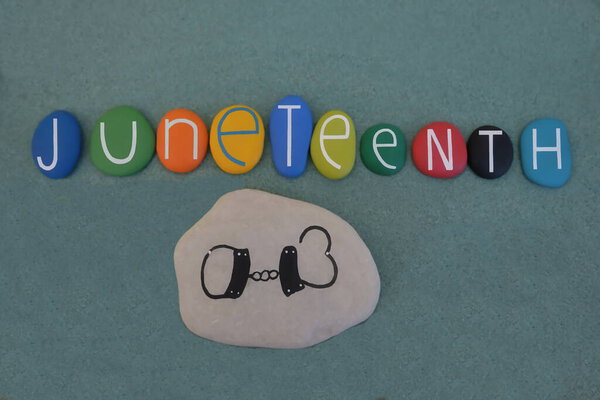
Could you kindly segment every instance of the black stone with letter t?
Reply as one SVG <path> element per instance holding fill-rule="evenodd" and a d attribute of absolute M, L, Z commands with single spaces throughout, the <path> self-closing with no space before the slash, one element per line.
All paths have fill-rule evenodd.
<path fill-rule="evenodd" d="M 508 171 L 513 161 L 513 150 L 512 141 L 505 131 L 494 126 L 487 125 L 478 128 L 473 131 L 467 142 L 468 164 L 475 174 L 486 179 L 495 179 L 500 177 Z"/>

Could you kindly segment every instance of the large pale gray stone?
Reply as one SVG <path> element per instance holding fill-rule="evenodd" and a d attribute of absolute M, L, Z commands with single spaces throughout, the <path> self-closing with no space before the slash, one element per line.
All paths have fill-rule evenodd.
<path fill-rule="evenodd" d="M 195 334 L 216 341 L 237 346 L 280 348 L 303 348 L 322 342 L 365 320 L 373 313 L 379 297 L 380 283 L 377 268 L 367 247 L 353 228 L 338 216 L 318 206 L 256 190 L 245 189 L 229 193 L 220 198 L 206 214 L 180 238 L 175 250 L 174 259 L 179 290 L 180 312 L 185 325 Z M 263 270 L 269 270 L 272 280 L 256 281 L 249 277 L 244 287 L 245 278 L 250 275 L 257 279 Z M 293 259 L 297 257 L 298 276 L 294 274 Z M 207 292 L 203 289 L 201 274 L 204 259 L 204 282 Z M 330 251 L 327 253 L 327 232 L 330 237 Z M 225 295 L 230 297 L 212 299 L 208 294 L 217 297 Z M 227 245 L 232 248 L 221 247 L 208 251 L 218 245 Z M 280 260 L 284 264 L 281 271 L 274 273 L 280 266 Z M 311 285 L 331 285 L 322 289 Z M 301 241 L 299 236 L 309 227 Z M 261 278 L 266 279 L 269 273 L 263 273 Z M 234 274 L 234 262 L 238 266 Z M 285 288 L 281 281 L 288 282 Z"/>

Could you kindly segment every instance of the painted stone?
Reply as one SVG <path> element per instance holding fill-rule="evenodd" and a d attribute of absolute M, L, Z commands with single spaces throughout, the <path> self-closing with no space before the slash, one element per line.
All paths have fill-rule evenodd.
<path fill-rule="evenodd" d="M 252 108 L 242 105 L 234 105 L 220 111 L 215 117 L 212 123 L 210 133 L 210 148 L 213 158 L 218 166 L 224 171 L 231 174 L 243 174 L 254 168 L 262 156 L 264 145 L 264 127 L 260 115 Z"/>
<path fill-rule="evenodd" d="M 155 137 L 154 132 L 150 124 L 140 112 L 130 106 L 118 106 L 105 112 L 96 123 L 90 141 L 90 154 L 92 162 L 99 170 L 107 174 L 117 176 L 125 176 L 133 174 L 144 168 L 151 160 L 154 154 L 155 146 Z"/>
<path fill-rule="evenodd" d="M 486 179 L 495 179 L 500 177 L 508 171 L 513 161 L 513 147 L 511 139 L 506 132 L 501 129 L 494 126 L 486 125 L 475 129 L 470 136 L 467 143 L 468 163 L 473 172 L 479 176 Z"/>
<path fill-rule="evenodd" d="M 572 165 L 570 146 L 566 127 L 560 120 L 548 118 L 536 120 L 527 125 L 521 134 L 520 143 L 521 161 L 524 174 L 533 182 L 542 186 L 555 188 L 560 187 L 567 183 L 571 175 L 571 163 Z"/>
<path fill-rule="evenodd" d="M 186 109 L 176 109 L 168 112 L 161 120 L 157 129 L 156 148 L 156 152 L 160 161 L 168 170 L 179 173 L 185 173 L 190 172 L 197 168 L 202 162 L 206 154 L 208 146 L 208 135 L 206 127 L 203 121 L 198 115 L 191 111 Z"/>
<path fill-rule="evenodd" d="M 331 179 L 339 179 L 343 178 L 349 174 L 353 168 L 355 162 L 356 152 L 356 141 L 355 128 L 352 120 L 344 111 L 334 110 L 326 113 L 320 118 L 315 127 L 311 141 L 310 153 L 313 162 L 318 171 L 324 176 Z"/>
<path fill-rule="evenodd" d="M 272 110 L 269 121 L 269 130 L 273 160 L 275 168 L 281 175 L 292 178 L 300 176 L 305 170 L 307 164 L 308 154 L 312 134 L 313 122 L 311 110 L 303 99 L 298 96 L 293 95 L 289 95 L 278 102 Z"/>
<path fill-rule="evenodd" d="M 404 166 L 406 157 L 406 141 L 403 132 L 396 126 L 389 124 L 378 124 L 367 129 L 361 138 L 360 145 L 360 152 L 362 161 L 369 170 L 380 175 L 393 175 L 400 171 Z"/>
<path fill-rule="evenodd" d="M 446 122 L 434 122 L 423 127 L 414 138 L 412 146 L 412 153 L 413 161 L 418 170 L 424 174 L 432 177 L 441 178 L 451 178 L 460 175 L 465 169 L 467 162 L 467 152 L 465 140 L 458 128 L 451 124 Z"/>
<path fill-rule="evenodd" d="M 81 128 L 75 116 L 66 111 L 59 110 L 51 113 L 44 118 L 38 125 L 34 133 L 32 140 L 32 153 L 33 159 L 36 165 L 43 174 L 50 178 L 57 179 L 66 177 L 73 171 L 76 166 L 80 156 L 81 148 Z"/>
<path fill-rule="evenodd" d="M 245 189 L 228 193 L 219 199 L 211 209 L 179 239 L 174 252 L 174 261 L 179 291 L 180 312 L 185 325 L 195 334 L 219 342 L 238 346 L 280 348 L 303 348 L 322 342 L 367 319 L 373 312 L 379 298 L 380 284 L 377 268 L 369 250 L 354 229 L 338 216 L 318 206 L 256 190 Z"/>

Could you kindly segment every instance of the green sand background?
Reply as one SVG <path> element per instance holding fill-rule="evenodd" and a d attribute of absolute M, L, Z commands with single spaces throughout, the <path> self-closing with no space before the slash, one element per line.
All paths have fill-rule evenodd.
<path fill-rule="evenodd" d="M 0 397 L 8 399 L 457 399 L 600 399 L 600 1 L 410 1 L 237 2 L 7 1 L 0 2 L 0 265 Z M 277 175 L 267 148 L 260 164 L 245 176 L 230 176 L 220 171 L 210 157 L 192 174 L 181 176 L 166 171 L 156 158 L 139 174 L 125 178 L 105 176 L 93 167 L 87 148 L 73 176 L 61 181 L 47 179 L 34 167 L 29 148 L 36 124 L 53 109 L 69 109 L 81 120 L 87 146 L 94 121 L 107 109 L 124 103 L 140 109 L 155 126 L 168 110 L 187 106 L 208 121 L 221 109 L 232 104 L 250 104 L 266 118 L 276 101 L 291 92 L 304 96 L 317 118 L 330 109 L 341 109 L 353 117 L 359 136 L 370 125 L 387 121 L 403 128 L 409 142 L 424 124 L 444 119 L 458 126 L 466 138 L 475 127 L 490 123 L 505 128 L 516 145 L 522 128 L 533 119 L 550 116 L 564 120 L 570 134 L 574 164 L 572 180 L 558 191 L 540 187 L 524 178 L 518 160 L 504 177 L 494 182 L 478 178 L 469 170 L 454 180 L 433 179 L 420 174 L 410 160 L 396 177 L 375 177 L 359 161 L 350 175 L 339 183 L 324 179 L 311 165 L 303 176 L 293 181 Z M 244 187 L 260 189 L 322 205 L 350 222 L 363 237 L 378 264 L 382 285 L 380 303 L 369 321 L 313 348 L 295 351 L 238 348 L 207 341 L 187 331 L 180 318 L 172 255 L 175 242 L 225 192 Z"/>

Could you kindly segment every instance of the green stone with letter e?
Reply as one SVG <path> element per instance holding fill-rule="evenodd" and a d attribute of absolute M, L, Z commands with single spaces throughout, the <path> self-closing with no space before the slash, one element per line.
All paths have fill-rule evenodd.
<path fill-rule="evenodd" d="M 371 171 L 380 175 L 392 175 L 397 173 L 403 168 L 406 158 L 406 141 L 403 132 L 396 126 L 389 124 L 378 124 L 367 129 L 361 138 L 360 145 L 360 150 L 361 158 L 365 166 Z"/>

